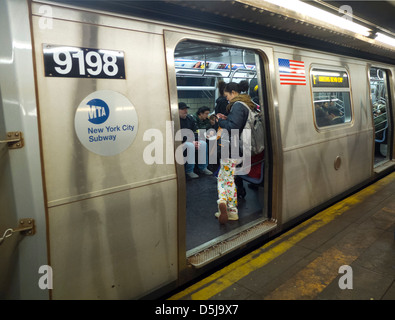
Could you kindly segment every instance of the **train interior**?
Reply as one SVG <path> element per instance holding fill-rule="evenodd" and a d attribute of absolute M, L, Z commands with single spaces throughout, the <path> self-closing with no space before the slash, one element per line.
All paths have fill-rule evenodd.
<path fill-rule="evenodd" d="M 256 161 L 253 157 L 251 165 L 254 175 L 238 176 L 238 207 L 239 221 L 228 221 L 225 225 L 220 225 L 214 214 L 218 211 L 217 201 L 218 197 L 217 188 L 217 176 L 219 168 L 220 154 L 217 147 L 216 136 L 210 137 L 206 135 L 207 148 L 210 155 L 208 169 L 214 173 L 210 175 L 201 174 L 196 164 L 194 171 L 200 177 L 192 179 L 186 176 L 186 241 L 187 257 L 219 243 L 225 243 L 229 238 L 237 236 L 267 219 L 264 203 L 264 162 L 263 157 Z M 258 90 L 261 84 L 260 78 L 261 60 L 258 54 L 251 50 L 192 41 L 183 41 L 178 44 L 175 51 L 175 63 L 177 83 L 178 102 L 184 102 L 189 106 L 188 114 L 193 116 L 200 107 L 207 106 L 210 110 L 209 116 L 215 114 L 216 101 L 220 96 L 217 86 L 219 81 L 232 82 L 248 81 L 249 89 L 247 93 L 260 106 L 262 100 L 262 90 Z M 213 161 L 212 153 L 216 154 Z"/>
<path fill-rule="evenodd" d="M 375 142 L 374 165 L 376 167 L 388 161 L 390 152 L 389 147 L 392 144 L 389 140 L 391 136 L 391 122 L 389 121 L 390 117 L 390 104 L 388 96 L 388 78 L 387 71 L 379 68 L 372 67 L 370 70 L 370 78 L 371 96 L 372 108 L 375 131 Z"/>

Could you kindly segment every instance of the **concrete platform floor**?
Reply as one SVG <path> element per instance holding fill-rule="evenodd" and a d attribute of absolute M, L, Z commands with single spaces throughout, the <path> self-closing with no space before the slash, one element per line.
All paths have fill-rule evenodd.
<path fill-rule="evenodd" d="M 395 300 L 395 172 L 321 212 L 308 220 L 213 274 L 171 297 L 170 300 L 342 300 Z M 339 270 L 343 265 L 346 270 Z"/>

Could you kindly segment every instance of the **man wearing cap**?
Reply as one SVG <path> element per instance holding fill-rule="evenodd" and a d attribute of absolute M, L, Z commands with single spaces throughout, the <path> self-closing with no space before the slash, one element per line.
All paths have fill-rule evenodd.
<path fill-rule="evenodd" d="M 189 133 L 193 133 L 194 137 L 191 137 L 187 134 L 183 135 L 183 146 L 184 150 L 187 150 L 187 161 L 185 166 L 185 170 L 186 174 L 189 178 L 198 178 L 199 176 L 194 173 L 195 161 L 195 150 L 199 151 L 198 152 L 198 168 L 200 172 L 207 175 L 211 175 L 213 173 L 207 169 L 208 162 L 207 143 L 204 141 L 198 141 L 198 129 L 196 123 L 192 117 L 193 116 L 188 115 L 188 111 L 189 107 L 184 102 L 180 102 L 179 107 L 180 125 L 181 129 L 190 129 Z M 186 134 L 188 132 L 185 130 Z"/>

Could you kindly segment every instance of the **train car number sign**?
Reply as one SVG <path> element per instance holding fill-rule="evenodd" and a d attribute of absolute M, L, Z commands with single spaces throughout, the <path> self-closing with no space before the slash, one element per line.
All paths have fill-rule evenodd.
<path fill-rule="evenodd" d="M 43 44 L 43 48 L 45 75 L 47 77 L 62 77 L 85 78 L 125 79 L 124 52 L 120 51 L 97 49 L 63 46 Z"/>

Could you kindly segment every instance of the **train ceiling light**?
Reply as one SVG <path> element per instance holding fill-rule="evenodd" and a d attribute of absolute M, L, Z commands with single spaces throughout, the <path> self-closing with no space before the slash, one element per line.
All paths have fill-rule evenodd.
<path fill-rule="evenodd" d="M 341 28 L 367 37 L 370 35 L 371 29 L 354 22 L 352 20 L 347 14 L 342 17 L 338 16 L 329 12 L 313 6 L 298 0 L 291 1 L 287 0 L 263 0 L 266 2 L 288 9 L 309 17 L 315 19 L 322 21 L 326 24 L 330 24 Z"/>
<path fill-rule="evenodd" d="M 395 38 L 390 37 L 382 33 L 378 32 L 377 33 L 375 39 L 375 40 L 389 45 L 395 47 Z"/>

